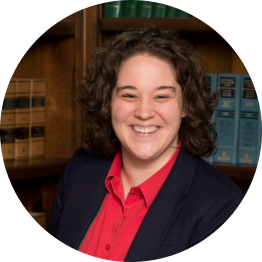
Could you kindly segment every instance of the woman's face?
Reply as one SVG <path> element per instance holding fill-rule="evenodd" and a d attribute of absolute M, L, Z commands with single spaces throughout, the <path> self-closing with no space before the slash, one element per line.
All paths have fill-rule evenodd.
<path fill-rule="evenodd" d="M 182 101 L 181 89 L 175 78 L 175 71 L 172 65 L 161 59 L 144 54 L 140 54 L 130 58 L 122 63 L 120 67 L 118 79 L 112 94 L 111 109 L 112 125 L 116 135 L 120 141 L 123 155 L 130 155 L 141 160 L 153 160 L 160 157 L 168 160 L 172 156 L 176 149 L 178 142 L 178 133 L 181 123 L 181 119 L 185 114 L 182 109 L 183 106 Z"/>

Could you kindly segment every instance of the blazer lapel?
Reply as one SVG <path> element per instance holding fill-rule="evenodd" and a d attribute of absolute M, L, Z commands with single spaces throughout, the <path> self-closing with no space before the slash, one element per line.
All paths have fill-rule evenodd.
<path fill-rule="evenodd" d="M 149 209 L 135 237 L 127 254 L 125 261 L 140 261 L 153 260 L 156 253 L 164 237 L 168 231 L 174 220 L 179 211 L 180 207 L 178 201 L 174 200 L 173 196 L 166 187 L 162 187 L 161 190 Z"/>
<path fill-rule="evenodd" d="M 79 166 L 75 173 L 77 177 L 72 182 L 63 211 L 63 215 L 60 224 L 58 234 L 60 234 L 60 240 L 64 243 L 75 249 L 78 249 L 81 242 L 93 220 L 98 213 L 107 191 L 105 187 L 104 182 L 113 161 L 106 161 L 102 163 L 101 161 L 89 162 Z"/>
<path fill-rule="evenodd" d="M 181 151 L 168 177 L 149 209 L 133 241 L 125 259 L 125 261 L 140 261 L 153 260 L 165 236 L 174 222 L 179 212 L 180 208 L 179 201 L 189 193 L 192 181 L 198 160 L 197 158 L 189 156 L 189 153 Z"/>

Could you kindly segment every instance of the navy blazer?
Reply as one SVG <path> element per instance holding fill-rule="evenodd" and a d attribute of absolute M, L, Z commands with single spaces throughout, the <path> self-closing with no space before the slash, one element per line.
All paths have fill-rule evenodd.
<path fill-rule="evenodd" d="M 124 261 L 143 261 L 161 258 L 175 254 L 191 247 L 208 237 L 226 221 L 239 205 L 244 195 L 234 183 L 224 174 L 200 158 L 193 156 L 181 149 L 177 159 L 169 175 L 149 209 L 134 239 Z M 69 162 L 59 183 L 53 206 L 47 231 L 59 240 L 74 249 L 78 249 L 81 242 L 98 211 L 107 192 L 104 182 L 113 160 L 98 159 L 80 147 Z"/>

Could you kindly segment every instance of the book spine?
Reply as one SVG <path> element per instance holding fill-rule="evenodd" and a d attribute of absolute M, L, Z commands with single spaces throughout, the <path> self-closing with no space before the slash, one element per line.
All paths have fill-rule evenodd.
<path fill-rule="evenodd" d="M 138 5 L 138 1 L 134 0 L 127 0 L 125 4 L 124 11 L 124 17 L 137 17 L 137 11 Z"/>
<path fill-rule="evenodd" d="M 184 18 L 188 18 L 193 17 L 192 15 L 182 10 L 178 9 L 177 14 L 176 12 L 176 17 Z"/>
<path fill-rule="evenodd" d="M 207 80 L 211 90 L 210 89 L 211 95 L 215 92 L 216 92 L 217 88 L 217 74 L 208 74 L 207 75 L 206 74 Z M 210 120 L 210 124 L 215 124 L 216 120 L 216 111 L 214 111 L 212 116 Z M 211 163 L 215 162 L 214 161 L 214 156 L 210 156 L 210 157 L 204 159 L 208 162 Z"/>
<path fill-rule="evenodd" d="M 30 127 L 29 150 L 29 156 L 32 157 L 44 155 L 45 133 L 45 99 L 46 85 L 45 80 L 32 80 L 31 98 L 30 117 Z"/>
<path fill-rule="evenodd" d="M 105 3 L 105 15 L 103 15 L 107 18 L 116 18 L 123 17 L 123 11 L 125 7 L 124 6 L 126 1 L 111 1 L 113 2 L 109 2 Z"/>
<path fill-rule="evenodd" d="M 31 81 L 29 80 L 17 80 L 16 89 L 16 120 L 15 128 L 16 126 L 15 135 L 15 158 L 28 158 L 29 156 L 29 135 L 30 113 L 30 97 Z"/>
<path fill-rule="evenodd" d="M 150 18 L 152 13 L 153 2 L 145 1 L 139 1 L 138 8 L 138 17 Z"/>
<path fill-rule="evenodd" d="M 169 6 L 166 7 L 166 12 L 165 17 L 168 18 L 172 18 L 177 17 L 177 13 L 179 12 L 179 9 Z"/>
<path fill-rule="evenodd" d="M 258 147 L 257 154 L 257 162 L 259 161 L 261 146 L 261 139 L 262 133 L 261 118 L 261 111 L 259 110 L 258 126 L 258 142 L 257 149 Z"/>
<path fill-rule="evenodd" d="M 176 17 L 180 17 L 181 18 L 186 17 L 186 12 L 185 12 L 182 10 L 178 9 L 177 14 L 176 12 Z"/>
<path fill-rule="evenodd" d="M 157 18 L 161 18 L 165 17 L 166 11 L 166 5 L 157 3 L 153 3 L 153 6 L 152 13 L 151 17 Z"/>
<path fill-rule="evenodd" d="M 214 158 L 214 162 L 231 163 L 237 163 L 237 150 L 239 117 L 240 95 L 240 75 L 234 74 L 218 74 L 218 90 L 220 94 L 220 99 L 217 107 L 216 120 L 216 129 L 218 136 L 218 150 Z"/>
<path fill-rule="evenodd" d="M 8 86 L 4 100 L 2 109 L 1 120 L 1 146 L 3 158 L 5 160 L 10 159 L 14 159 L 15 157 L 15 117 L 16 95 L 16 81 L 12 80 L 11 80 Z"/>
<path fill-rule="evenodd" d="M 194 17 L 194 16 L 186 12 L 185 17 L 190 18 Z"/>
<path fill-rule="evenodd" d="M 253 165 L 257 165 L 258 159 L 257 160 L 258 152 L 257 154 L 258 148 L 258 135 L 260 126 L 259 125 L 259 104 L 255 88 L 251 79 L 249 75 L 241 75 L 241 94 L 240 111 L 239 128 L 238 151 L 237 163 L 240 164 Z"/>

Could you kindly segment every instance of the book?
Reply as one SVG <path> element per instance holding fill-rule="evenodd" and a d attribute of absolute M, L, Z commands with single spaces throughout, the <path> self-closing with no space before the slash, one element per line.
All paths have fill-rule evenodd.
<path fill-rule="evenodd" d="M 179 11 L 179 9 L 169 6 L 166 6 L 166 12 L 165 17 L 168 18 L 172 18 L 177 17 L 177 15 Z"/>
<path fill-rule="evenodd" d="M 163 4 L 155 3 L 153 3 L 152 12 L 151 17 L 157 18 L 161 18 L 165 17 L 166 9 L 167 6 Z"/>
<path fill-rule="evenodd" d="M 211 93 L 212 95 L 215 91 L 216 93 L 217 87 L 217 74 L 206 74 L 206 78 L 211 89 Z M 214 111 L 210 121 L 210 124 L 214 124 L 216 121 L 216 111 Z M 209 157 L 204 159 L 208 162 L 211 163 L 213 163 L 214 159 L 214 157 L 212 156 Z"/>
<path fill-rule="evenodd" d="M 187 18 L 194 17 L 192 15 L 182 10 L 178 9 L 178 11 L 176 13 L 176 17 Z"/>
<path fill-rule="evenodd" d="M 214 162 L 229 163 L 235 164 L 237 161 L 237 151 L 239 118 L 240 96 L 240 75 L 234 74 L 218 74 L 217 79 L 218 90 L 220 94 L 220 99 L 217 107 L 216 120 L 216 129 L 218 136 L 217 148 L 218 150 L 214 157 Z"/>
<path fill-rule="evenodd" d="M 4 99 L 2 108 L 1 119 L 1 146 L 3 158 L 4 160 L 9 159 L 14 159 L 15 157 L 15 119 L 16 97 L 16 81 L 10 81 Z"/>
<path fill-rule="evenodd" d="M 139 1 L 138 5 L 138 9 L 137 16 L 138 17 L 150 18 L 152 14 L 153 4 L 153 2 L 145 1 Z"/>
<path fill-rule="evenodd" d="M 34 219 L 38 224 L 44 228 L 46 227 L 46 213 L 42 212 L 29 212 L 29 213 Z"/>
<path fill-rule="evenodd" d="M 258 161 L 260 156 L 261 145 L 262 137 L 261 138 L 262 134 L 261 117 L 261 111 L 259 110 L 258 125 L 259 126 L 258 131 L 258 144 L 257 157 Z"/>
<path fill-rule="evenodd" d="M 258 161 L 258 156 L 259 144 L 261 143 L 260 139 L 261 135 L 258 129 L 261 129 L 261 124 L 259 120 L 260 114 L 259 104 L 255 88 L 251 79 L 249 75 L 241 75 L 241 88 L 240 111 L 239 127 L 238 148 L 238 152 L 237 163 L 240 164 L 253 165 L 257 165 Z"/>
<path fill-rule="evenodd" d="M 105 13 L 104 17 L 109 18 L 116 18 L 123 17 L 123 12 L 125 8 L 124 6 L 126 1 L 113 1 L 105 3 Z"/>
<path fill-rule="evenodd" d="M 136 17 L 137 15 L 137 10 L 139 1 L 133 0 L 127 0 L 124 7 L 124 17 Z"/>
<path fill-rule="evenodd" d="M 44 140 L 45 122 L 45 97 L 46 87 L 45 80 L 32 80 L 31 98 L 30 115 L 30 128 L 29 149 L 29 156 L 32 157 L 37 156 L 44 155 L 44 144 L 45 138 Z"/>
<path fill-rule="evenodd" d="M 30 113 L 30 96 L 31 84 L 31 80 L 17 80 L 16 85 L 16 108 L 15 113 L 16 111 L 15 130 L 15 158 L 25 158 L 29 157 L 29 135 Z"/>

